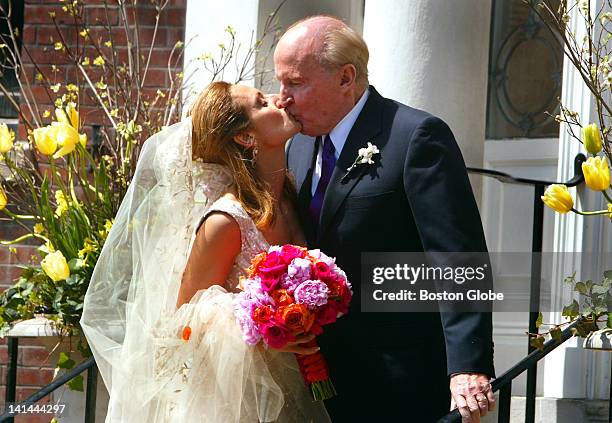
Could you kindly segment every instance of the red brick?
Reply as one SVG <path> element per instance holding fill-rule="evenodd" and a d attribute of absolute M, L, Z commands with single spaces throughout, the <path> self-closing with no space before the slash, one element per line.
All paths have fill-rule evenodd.
<path fill-rule="evenodd" d="M 43 386 L 51 382 L 53 378 L 53 369 L 43 369 L 23 367 L 18 367 L 17 372 L 17 385 L 36 386 Z"/>
<path fill-rule="evenodd" d="M 37 28 L 31 25 L 24 25 L 23 36 L 22 42 L 28 44 L 34 43 L 36 39 L 37 33 Z"/>
<path fill-rule="evenodd" d="M 50 362 L 49 357 L 49 352 L 46 348 L 40 347 L 24 347 L 20 349 L 18 357 L 18 362 L 20 365 L 31 366 L 39 366 L 43 365 L 48 366 L 55 364 Z M 21 344 L 21 338 L 20 341 Z"/>
<path fill-rule="evenodd" d="M 158 12 L 153 7 L 149 7 L 145 5 L 138 5 L 135 10 L 131 7 L 127 7 L 127 16 L 129 25 L 134 25 L 134 19 L 136 19 L 139 27 L 154 26 L 156 22 L 156 17 Z M 160 17 L 161 20 L 161 14 Z"/>
<path fill-rule="evenodd" d="M 2 281 L 6 284 L 14 284 L 15 279 L 19 278 L 22 271 L 21 269 L 14 266 L 0 265 L 0 281 Z"/>
<path fill-rule="evenodd" d="M 110 6 L 106 9 L 103 7 L 89 7 L 85 9 L 85 22 L 88 26 L 102 23 L 107 24 L 111 26 L 115 26 L 119 24 L 119 10 L 115 7 Z"/>
<path fill-rule="evenodd" d="M 162 11 L 160 15 L 160 25 L 165 26 L 169 26 L 182 27 L 185 25 L 186 9 L 179 8 L 175 9 L 171 9 Z"/>
<path fill-rule="evenodd" d="M 151 87 L 163 88 L 165 86 L 166 82 L 167 71 L 159 69 L 148 69 L 146 75 L 144 75 L 144 86 Z"/>

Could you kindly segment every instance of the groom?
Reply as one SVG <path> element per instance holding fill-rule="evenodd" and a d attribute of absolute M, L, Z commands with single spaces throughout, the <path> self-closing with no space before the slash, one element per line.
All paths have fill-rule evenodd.
<path fill-rule="evenodd" d="M 318 341 L 327 360 L 338 395 L 325 403 L 334 422 L 434 422 L 448 412 L 451 405 L 459 408 L 464 422 L 475 423 L 495 405 L 488 381 L 494 376 L 491 314 L 487 313 L 360 313 L 360 252 L 417 252 L 422 251 L 487 252 L 480 218 L 460 151 L 448 126 L 438 118 L 381 96 L 367 80 L 368 49 L 360 35 L 339 20 L 325 16 L 315 16 L 294 24 L 280 39 L 274 54 L 275 72 L 281 86 L 277 106 L 283 107 L 302 124 L 302 131 L 287 146 L 288 165 L 295 175 L 299 197 L 300 216 L 310 246 L 337 258 L 337 264 L 346 271 L 355 291 L 350 313 L 325 329 Z M 379 149 L 373 164 L 360 166 L 345 176 L 361 149 L 369 142 Z"/>

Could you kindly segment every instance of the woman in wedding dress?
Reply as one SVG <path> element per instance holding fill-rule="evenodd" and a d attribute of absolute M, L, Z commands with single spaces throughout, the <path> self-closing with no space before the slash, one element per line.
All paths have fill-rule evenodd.
<path fill-rule="evenodd" d="M 295 188 L 286 170 L 284 148 L 286 141 L 300 130 L 299 124 L 255 88 L 215 81 L 205 89 L 192 108 L 190 117 L 154 135 L 144 143 L 136 171 L 96 265 L 85 299 L 81 324 L 110 395 L 106 422 L 203 422 L 210 423 L 253 422 L 330 422 L 322 402 L 313 402 L 301 375 L 293 353 L 310 354 L 317 350 L 301 346 L 311 337 L 301 337 L 281 350 L 246 344 L 234 317 L 232 301 L 252 257 L 272 245 L 305 244 L 295 211 Z"/>

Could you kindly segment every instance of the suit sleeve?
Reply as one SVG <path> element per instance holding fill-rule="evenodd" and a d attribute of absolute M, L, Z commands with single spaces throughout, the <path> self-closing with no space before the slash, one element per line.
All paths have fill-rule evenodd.
<path fill-rule="evenodd" d="M 409 143 L 404 169 L 403 181 L 404 187 L 425 252 L 465 252 L 486 253 L 487 249 L 480 217 L 468 177 L 462 155 L 450 129 L 440 118 L 428 117 L 415 129 Z M 492 313 L 445 311 L 441 310 L 441 318 L 446 342 L 448 374 L 470 372 L 483 373 L 494 378 L 492 329 Z"/>

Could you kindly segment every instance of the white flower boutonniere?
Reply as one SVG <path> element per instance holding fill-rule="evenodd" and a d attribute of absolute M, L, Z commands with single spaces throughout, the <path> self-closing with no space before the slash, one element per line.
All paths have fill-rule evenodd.
<path fill-rule="evenodd" d="M 346 174 L 342 177 L 341 182 L 343 182 L 348 176 L 358 165 L 365 164 L 375 164 L 372 158 L 380 152 L 377 146 L 368 141 L 367 147 L 358 149 L 358 155 L 352 165 L 348 168 Z"/>

